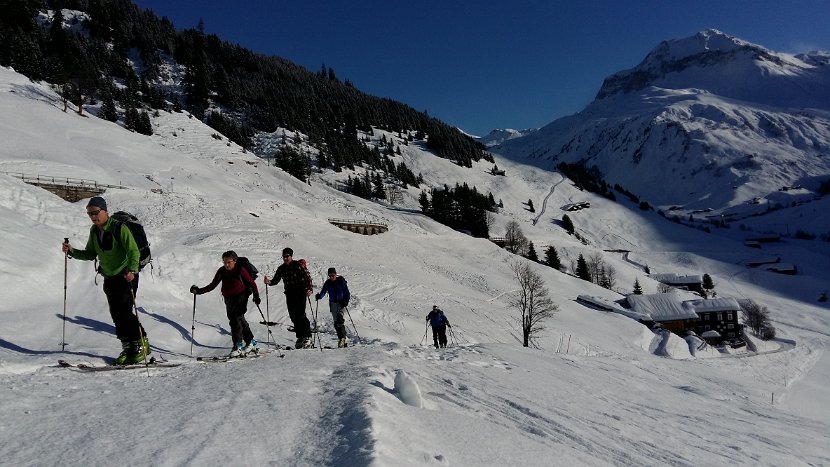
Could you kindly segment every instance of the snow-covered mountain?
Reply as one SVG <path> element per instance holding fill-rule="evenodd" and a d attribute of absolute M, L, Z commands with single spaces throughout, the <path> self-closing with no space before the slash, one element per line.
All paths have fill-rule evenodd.
<path fill-rule="evenodd" d="M 493 130 L 485 136 L 480 137 L 476 137 L 476 139 L 487 147 L 497 146 L 505 141 L 525 136 L 535 130 L 531 129 L 519 130 L 509 129 L 497 129 Z"/>
<path fill-rule="evenodd" d="M 827 52 L 792 55 L 769 50 L 715 30 L 707 30 L 686 39 L 662 42 L 637 67 L 608 76 L 594 101 L 578 114 L 562 118 L 524 137 L 507 141 L 491 150 L 518 160 L 527 160 L 549 169 L 561 162 L 596 166 L 610 185 L 618 184 L 654 206 L 713 210 L 715 214 L 728 213 L 728 209 L 757 199 L 770 200 L 780 192 L 797 186 L 814 195 L 822 183 L 830 179 L 830 69 Z M 816 233 L 828 232 L 804 222 L 797 227 Z M 774 202 L 776 207 L 789 207 L 802 201 Z"/>

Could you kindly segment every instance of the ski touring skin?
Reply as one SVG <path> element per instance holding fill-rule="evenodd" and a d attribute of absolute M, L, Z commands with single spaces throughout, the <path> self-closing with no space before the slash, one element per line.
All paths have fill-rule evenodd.
<path fill-rule="evenodd" d="M 94 365 L 83 363 L 71 363 L 64 360 L 59 360 L 58 363 L 60 367 L 67 368 L 83 372 L 92 372 L 113 371 L 122 370 L 143 369 L 148 367 L 157 368 L 168 368 L 180 366 L 182 364 L 165 361 L 158 361 L 153 358 L 151 358 L 146 365 L 144 363 L 125 365 Z"/>

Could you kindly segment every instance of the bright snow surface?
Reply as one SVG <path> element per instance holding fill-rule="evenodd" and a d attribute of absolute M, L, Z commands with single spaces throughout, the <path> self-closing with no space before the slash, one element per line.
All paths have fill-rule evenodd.
<path fill-rule="evenodd" d="M 636 277 L 647 294 L 658 288 L 640 268 L 646 263 L 653 272 L 713 275 L 720 295 L 752 299 L 769 308 L 780 340 L 724 354 L 710 349 L 693 355 L 677 335 L 664 340 L 629 318 L 584 307 L 574 300 L 581 293 L 617 301 L 619 295 L 542 266 L 535 266 L 560 309 L 539 341 L 542 351 L 520 347 L 516 312 L 508 304 L 516 285 L 507 264 L 517 259 L 489 242 L 447 229 L 418 214 L 415 189 L 406 196 L 407 207 L 381 205 L 345 195 L 315 180 L 310 187 L 211 135 L 212 131 L 187 115 L 162 113 L 154 122 L 156 135 L 146 138 L 96 118 L 65 113 L 53 92 L 7 69 L 0 69 L 0 171 L 80 178 L 126 187 L 105 192 L 111 211 L 126 209 L 144 221 L 152 243 L 155 267 L 142 273 L 137 305 L 156 356 L 183 363 L 180 367 L 87 374 L 56 367 L 57 359 L 101 364 L 120 350 L 99 284 L 95 285 L 92 262 L 68 261 L 65 352 L 61 351 L 64 280 L 63 238 L 82 246 L 90 229 L 83 202 L 70 203 L 9 175 L 0 174 L 0 323 L 0 459 L 6 465 L 409 465 L 830 465 L 830 356 L 830 309 L 815 300 L 828 286 L 827 243 L 814 241 L 773 246 L 799 267 L 799 276 L 784 276 L 745 267 L 742 262 L 760 254 L 735 239 L 704 234 L 573 189 L 560 175 L 497 158 L 507 177 L 488 176 L 489 162 L 465 170 L 409 145 L 401 157 L 430 182 L 464 180 L 503 201 L 506 209 L 495 219 L 492 235 L 502 234 L 506 220 L 516 219 L 542 254 L 542 245 L 555 244 L 564 264 L 604 248 L 627 248 L 631 254 L 605 253 L 605 261 L 617 270 L 617 290 L 630 291 Z M 192 356 L 222 355 L 230 349 L 229 329 L 219 291 L 196 297 L 195 319 L 190 284 L 207 285 L 227 248 L 249 257 L 264 275 L 273 271 L 285 245 L 308 260 L 318 288 L 327 267 L 334 266 L 348 280 L 353 296 L 348 325 L 352 345 L 344 350 L 294 350 L 231 363 L 196 363 Z M 444 309 L 453 325 L 450 348 L 429 348 L 424 317 L 433 303 Z M 594 246 L 581 245 L 555 224 L 566 204 L 588 200 L 592 207 L 570 216 Z M 390 232 L 365 237 L 331 226 L 328 217 L 387 222 Z M 267 311 L 271 320 L 287 322 L 281 285 L 269 289 Z M 318 310 L 325 345 L 335 344 L 325 300 Z M 252 305 L 247 315 L 262 348 L 269 338 Z M 280 345 L 294 342 L 283 326 L 272 329 Z M 536 201 L 536 214 L 521 208 L 528 199 Z"/>

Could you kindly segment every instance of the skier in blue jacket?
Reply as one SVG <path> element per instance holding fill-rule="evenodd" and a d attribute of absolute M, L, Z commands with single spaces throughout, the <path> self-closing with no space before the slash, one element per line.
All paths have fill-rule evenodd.
<path fill-rule="evenodd" d="M 338 348 L 342 348 L 347 347 L 345 322 L 343 313 L 349 302 L 350 298 L 350 294 L 346 280 L 342 276 L 338 276 L 335 267 L 328 268 L 328 278 L 323 285 L 319 293 L 315 295 L 315 299 L 318 301 L 328 293 L 329 297 L 329 305 L 338 339 Z"/>
<path fill-rule="evenodd" d="M 438 349 L 439 347 L 445 348 L 447 344 L 446 329 L 448 327 L 452 327 L 441 309 L 439 309 L 437 305 L 433 305 L 432 311 L 426 316 L 426 320 L 429 321 L 433 331 L 434 346 Z"/>

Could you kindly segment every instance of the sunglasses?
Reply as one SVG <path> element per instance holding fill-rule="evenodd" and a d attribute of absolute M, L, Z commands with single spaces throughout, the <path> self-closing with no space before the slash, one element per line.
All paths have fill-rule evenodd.
<path fill-rule="evenodd" d="M 91 217 L 97 216 L 102 210 L 100 208 L 99 210 L 91 211 L 87 211 L 88 216 Z"/>

